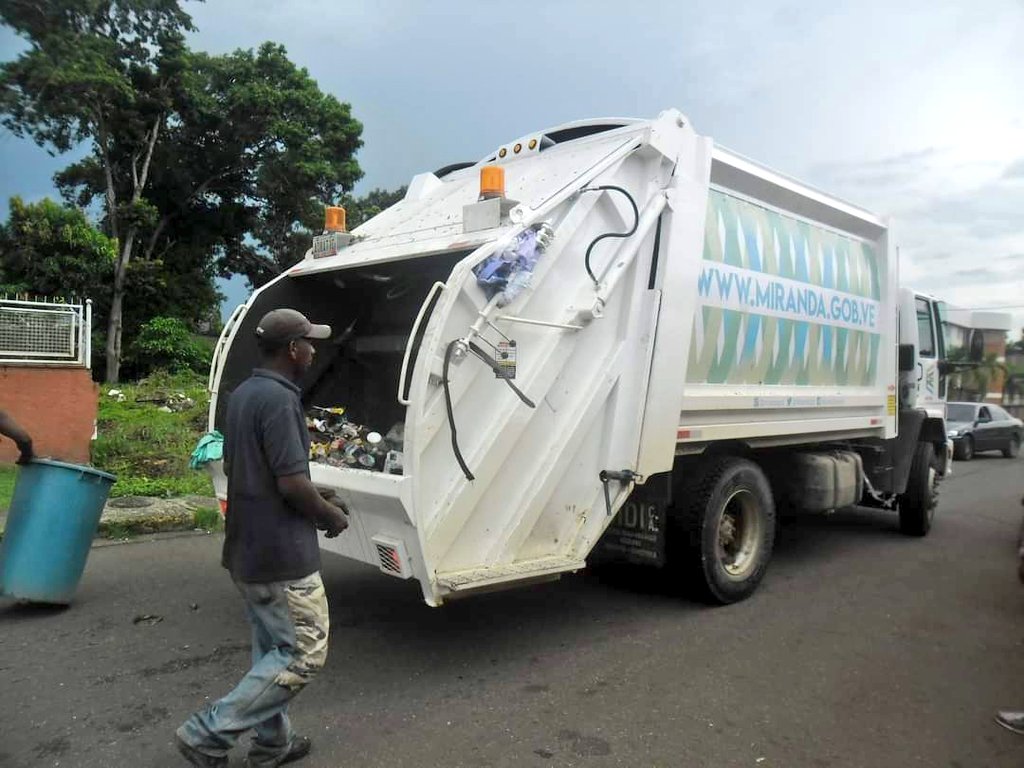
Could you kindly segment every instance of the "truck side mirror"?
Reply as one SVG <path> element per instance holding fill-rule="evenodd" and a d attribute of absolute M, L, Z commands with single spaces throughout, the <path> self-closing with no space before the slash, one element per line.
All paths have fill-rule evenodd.
<path fill-rule="evenodd" d="M 912 344 L 900 344 L 898 351 L 898 367 L 900 373 L 913 372 L 916 366 L 915 359 L 915 346 Z"/>
<path fill-rule="evenodd" d="M 983 360 L 984 354 L 984 336 L 982 332 L 978 330 L 972 331 L 969 343 L 969 358 L 971 362 L 979 363 Z"/>

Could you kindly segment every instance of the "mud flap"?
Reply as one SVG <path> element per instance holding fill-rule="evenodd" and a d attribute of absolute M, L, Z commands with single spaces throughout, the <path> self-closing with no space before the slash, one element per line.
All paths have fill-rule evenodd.
<path fill-rule="evenodd" d="M 643 486 L 637 486 L 605 532 L 589 558 L 590 562 L 596 564 L 615 562 L 622 562 L 660 567 L 665 564 L 665 531 L 666 511 L 671 501 L 671 472 L 652 476 Z"/>

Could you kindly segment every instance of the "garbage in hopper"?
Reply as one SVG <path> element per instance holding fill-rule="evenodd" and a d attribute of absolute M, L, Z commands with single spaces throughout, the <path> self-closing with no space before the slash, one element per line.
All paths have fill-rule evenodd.
<path fill-rule="evenodd" d="M 311 437 L 310 460 L 336 467 L 348 467 L 402 475 L 403 467 L 403 447 L 404 425 L 400 422 L 392 426 L 386 437 L 379 432 L 350 420 L 345 416 L 346 408 L 315 406 L 308 411 L 306 421 Z"/>

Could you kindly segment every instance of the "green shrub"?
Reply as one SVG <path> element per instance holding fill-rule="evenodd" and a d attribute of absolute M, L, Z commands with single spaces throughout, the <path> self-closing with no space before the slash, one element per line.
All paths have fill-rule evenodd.
<path fill-rule="evenodd" d="M 92 460 L 97 467 L 117 474 L 118 480 L 111 492 L 112 496 L 149 496 L 168 497 L 189 494 L 212 496 L 213 490 L 209 472 L 189 469 L 189 456 L 199 439 L 206 432 L 206 417 L 209 401 L 205 379 L 194 373 L 169 374 L 158 370 L 148 378 L 133 384 L 120 385 L 124 399 L 108 396 L 106 389 L 100 396 L 97 440 L 93 443 Z M 192 405 L 178 412 L 169 413 L 159 409 L 162 398 L 182 393 L 193 401 Z"/>
<path fill-rule="evenodd" d="M 147 375 L 158 368 L 174 373 L 188 371 L 204 373 L 210 369 L 212 351 L 209 347 L 196 341 L 187 325 L 179 319 L 170 317 L 155 317 L 143 325 L 128 351 L 128 363 L 133 373 L 138 376 Z"/>

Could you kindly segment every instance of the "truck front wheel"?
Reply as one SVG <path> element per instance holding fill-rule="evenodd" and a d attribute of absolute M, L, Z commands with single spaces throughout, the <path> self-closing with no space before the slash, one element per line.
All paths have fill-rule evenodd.
<path fill-rule="evenodd" d="M 906 535 L 923 536 L 929 532 L 937 502 L 937 488 L 938 476 L 935 464 L 935 450 L 933 444 L 928 442 L 918 442 L 912 461 L 906 491 L 899 496 L 898 503 L 900 531 Z"/>
<path fill-rule="evenodd" d="M 680 503 L 672 518 L 668 546 L 669 562 L 701 600 L 727 605 L 744 599 L 754 592 L 765 574 L 771 554 L 776 528 L 775 509 L 769 482 L 757 464 L 745 459 L 726 457 L 698 467 L 680 497 Z"/>

